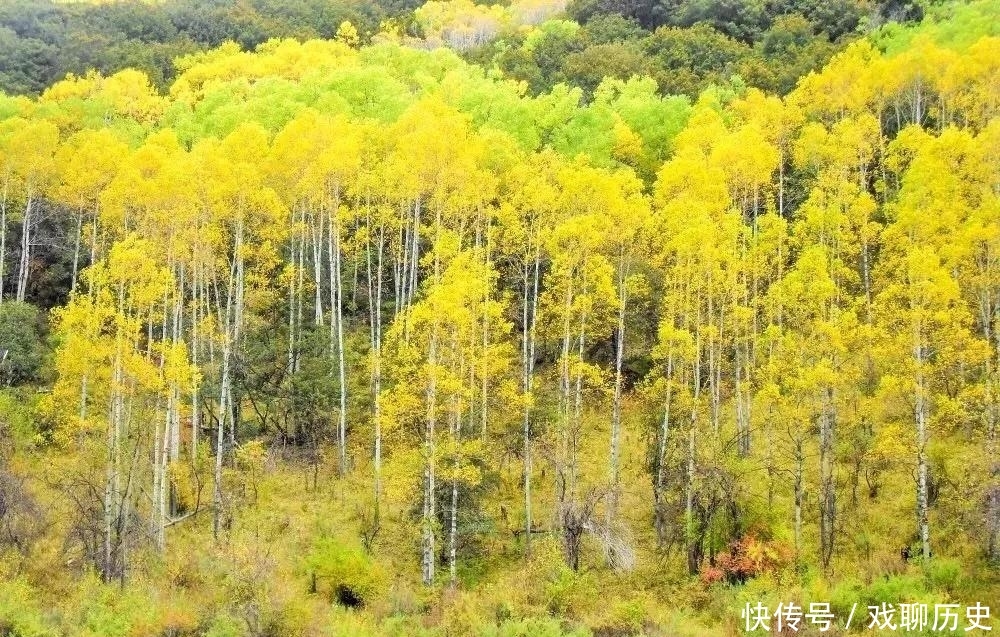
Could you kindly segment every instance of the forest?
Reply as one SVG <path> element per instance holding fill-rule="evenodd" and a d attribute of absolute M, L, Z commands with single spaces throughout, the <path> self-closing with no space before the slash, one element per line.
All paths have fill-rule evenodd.
<path fill-rule="evenodd" d="M 176 74 L 174 58 L 233 41 L 248 51 L 272 38 L 332 38 L 345 20 L 357 29 L 360 43 L 369 44 L 387 32 L 397 33 L 419 49 L 446 43 L 470 60 L 489 67 L 493 61 L 510 77 L 527 81 L 533 92 L 547 91 L 560 82 L 593 91 L 605 75 L 627 80 L 634 74 L 654 77 L 662 94 L 685 93 L 693 98 L 713 81 L 720 82 L 736 72 L 755 87 L 787 93 L 801 74 L 821 67 L 840 46 L 858 37 L 858 27 L 919 20 L 923 6 L 902 0 L 880 0 L 872 4 L 854 0 L 773 0 L 746 2 L 731 0 L 643 0 L 631 3 L 553 0 L 516 0 L 507 4 L 481 5 L 465 0 L 419 2 L 414 0 L 184 0 L 154 1 L 8 0 L 0 7 L 0 88 L 10 94 L 26 93 L 36 95 L 69 73 L 83 75 L 91 68 L 108 75 L 129 67 L 144 71 L 156 87 L 165 93 Z M 531 35 L 519 28 L 560 16 Z"/>
<path fill-rule="evenodd" d="M 756 605 L 827 603 L 834 619 L 826 631 L 811 623 L 774 634 L 883 635 L 865 609 L 924 604 L 945 605 L 1000 607 L 1000 1 L 930 2 L 663 0 L 516 0 L 508 4 L 261 0 L 64 2 L 12 0 L 0 7 L 0 365 L 0 636 L 9 637 L 626 637 L 720 637 L 757 633 L 744 613 Z M 986 613 L 985 628 L 899 625 L 913 635 L 977 635 L 1000 625 Z"/>

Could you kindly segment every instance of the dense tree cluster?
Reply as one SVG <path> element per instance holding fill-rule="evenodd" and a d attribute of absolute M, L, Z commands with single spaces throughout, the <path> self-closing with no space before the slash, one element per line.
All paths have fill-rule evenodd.
<path fill-rule="evenodd" d="M 635 74 L 655 77 L 663 93 L 696 96 L 707 87 L 738 75 L 749 85 L 782 95 L 791 90 L 798 78 L 823 66 L 837 50 L 857 35 L 862 23 L 875 26 L 888 15 L 900 21 L 920 19 L 920 7 L 886 2 L 873 8 L 869 4 L 847 0 L 832 3 L 807 1 L 751 2 L 720 0 L 672 0 L 668 2 L 623 2 L 599 0 L 573 0 L 566 11 L 576 22 L 543 25 L 540 32 L 512 33 L 471 54 L 478 62 L 495 64 L 512 76 L 527 81 L 533 90 L 545 90 L 561 81 L 593 91 L 604 77 L 627 78 Z"/>
<path fill-rule="evenodd" d="M 696 100 L 661 96 L 650 78 L 603 79 L 587 102 L 565 85 L 534 95 L 443 50 L 421 51 L 386 43 L 359 48 L 337 41 L 272 40 L 250 53 L 232 44 L 184 58 L 168 95 L 137 71 L 71 78 L 32 98 L 0 99 L 0 335 L 18 344 L 0 379 L 29 387 L 43 376 L 42 328 L 27 302 L 51 309 L 54 381 L 20 411 L 5 392 L 0 466 L 0 511 L 0 605 L 14 634 L 49 634 L 30 601 L 41 580 L 85 572 L 133 587 L 105 607 L 82 602 L 50 622 L 128 624 L 119 634 L 326 634 L 328 606 L 294 599 L 321 593 L 347 607 L 369 605 L 413 635 L 437 585 L 452 590 L 450 623 L 475 620 L 510 634 L 560 634 L 537 616 L 553 615 L 613 634 L 639 634 L 660 593 L 760 579 L 756 595 L 780 595 L 771 578 L 852 576 L 867 583 L 901 571 L 900 550 L 922 564 L 934 586 L 922 600 L 981 595 L 1000 554 L 1000 131 L 996 100 L 1000 39 L 985 37 L 960 54 L 922 39 L 891 58 L 861 40 L 783 98 L 739 85 L 706 89 Z M 158 604 L 186 611 L 128 614 L 140 582 L 155 582 Z M 634 596 L 614 602 L 585 594 L 595 572 Z M 503 587 L 503 600 L 460 598 L 462 589 Z M 367 634 L 352 614 L 338 620 L 345 634 Z M 868 600 L 848 582 L 836 603 Z M 441 634 L 474 634 L 461 623 L 443 625 Z M 956 563 L 979 584 L 962 589 Z"/>
<path fill-rule="evenodd" d="M 193 0 L 89 2 L 62 4 L 54 0 L 12 0 L 0 8 L 0 91 L 37 94 L 69 73 L 81 75 L 93 69 L 109 75 L 124 68 L 142 69 L 161 90 L 174 79 L 173 58 L 232 41 L 249 50 L 271 38 L 333 38 L 344 21 L 350 21 L 365 42 L 383 27 L 422 46 L 446 46 L 469 51 L 469 58 L 485 65 L 497 65 L 513 77 L 527 81 L 534 92 L 548 91 L 559 81 L 584 88 L 588 96 L 605 76 L 627 79 L 633 74 L 654 76 L 664 94 L 696 94 L 709 85 L 738 74 L 750 85 L 785 94 L 804 73 L 817 69 L 856 34 L 862 22 L 873 26 L 887 19 L 903 21 L 920 18 L 920 5 L 899 2 L 865 3 L 849 0 L 833 3 L 798 0 L 744 2 L 697 0 L 625 3 L 599 1 L 521 0 L 507 4 L 481 5 L 465 0 L 418 2 L 403 0 L 274 1 Z M 549 24 L 538 33 L 529 28 L 564 11 L 576 22 Z"/>
<path fill-rule="evenodd" d="M 109 75 L 127 67 L 144 71 L 158 88 L 165 89 L 174 77 L 173 59 L 177 57 L 232 41 L 249 50 L 272 38 L 333 38 L 343 21 L 349 21 L 368 36 L 376 32 L 383 20 L 403 15 L 419 5 L 411 0 L 362 1 L 356 0 L 251 0 L 247 2 L 228 0 L 170 0 L 166 2 L 147 2 L 140 0 L 101 3 L 79 2 L 66 4 L 51 0 L 10 0 L 0 4 L 0 89 L 10 94 L 37 94 L 69 73 L 83 75 L 93 69 Z"/>

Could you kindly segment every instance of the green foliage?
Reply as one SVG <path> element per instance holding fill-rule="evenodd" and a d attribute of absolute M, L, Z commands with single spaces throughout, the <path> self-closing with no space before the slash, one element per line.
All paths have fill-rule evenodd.
<path fill-rule="evenodd" d="M 204 637 L 241 637 L 244 633 L 238 621 L 228 615 L 221 614 L 215 616 Z"/>
<path fill-rule="evenodd" d="M 375 601 L 384 589 L 385 576 L 381 569 L 360 546 L 345 543 L 332 537 L 321 537 L 313 545 L 304 559 L 304 569 L 311 581 L 314 576 L 317 590 L 323 590 L 335 602 L 339 589 L 346 588 L 364 604 L 370 604 Z"/>
<path fill-rule="evenodd" d="M 22 302 L 8 301 L 0 304 L 0 350 L 7 349 L 6 359 L 0 365 L 0 375 L 7 385 L 16 385 L 38 380 L 47 354 L 44 331 L 44 316 L 32 305 Z"/>
<path fill-rule="evenodd" d="M 891 55 L 899 54 L 907 50 L 912 44 L 915 38 L 924 37 L 943 47 L 963 51 L 983 37 L 1000 35 L 1000 6 L 990 0 L 974 0 L 967 2 L 930 3 L 924 21 L 915 24 L 907 24 L 895 21 L 883 25 L 871 35 L 872 40 L 879 49 Z"/>
<path fill-rule="evenodd" d="M 573 629 L 568 631 L 564 629 L 561 622 L 553 618 L 528 618 L 520 620 L 508 620 L 497 626 L 492 626 L 484 628 L 478 633 L 479 637 L 589 637 L 592 633 L 584 628 Z"/>
<path fill-rule="evenodd" d="M 22 389 L 6 389 L 0 392 L 0 433 L 4 438 L 6 443 L 10 443 L 14 449 L 29 449 L 35 446 L 40 442 L 34 396 L 26 393 L 32 391 L 26 387 Z M 5 445 L 0 442 L 0 451 Z"/>
<path fill-rule="evenodd" d="M 773 16 L 764 27 L 745 28 L 698 19 L 667 22 L 648 32 L 620 14 L 596 14 L 579 29 L 548 27 L 562 23 L 555 21 L 544 23 L 527 35 L 513 34 L 466 54 L 473 61 L 495 64 L 510 76 L 525 81 L 533 92 L 542 92 L 561 82 L 584 88 L 589 96 L 604 77 L 626 80 L 635 75 L 654 77 L 662 95 L 682 94 L 695 97 L 708 86 L 727 83 L 735 76 L 740 76 L 752 86 L 782 93 L 790 91 L 799 77 L 822 66 L 840 47 L 821 26 L 798 13 Z M 698 11 L 717 11 L 707 5 Z M 747 3 L 733 3 L 734 7 L 745 7 Z"/>
<path fill-rule="evenodd" d="M 592 574 L 578 573 L 561 562 L 551 568 L 544 583 L 544 601 L 549 613 L 559 616 L 574 616 L 581 612 L 595 598 L 598 588 L 598 583 Z"/>
<path fill-rule="evenodd" d="M 37 592 L 21 579 L 11 579 L 6 581 L 0 580 L 0 633 L 12 637 L 55 637 L 58 633 L 47 625 L 38 602 Z"/>
<path fill-rule="evenodd" d="M 944 558 L 942 559 L 934 560 L 925 566 L 925 575 L 928 585 L 932 590 L 941 591 L 954 595 L 960 591 L 963 586 L 965 578 L 962 565 L 959 560 Z"/>
<path fill-rule="evenodd" d="M 599 14 L 587 21 L 583 29 L 584 38 L 595 45 L 627 42 L 641 39 L 647 32 L 634 20 L 615 13 L 609 14 Z"/>
<path fill-rule="evenodd" d="M 914 600 L 925 592 L 922 579 L 918 575 L 906 573 L 904 574 L 887 576 L 878 579 L 865 588 L 862 594 L 862 601 L 867 605 L 879 606 L 884 603 L 893 605 Z"/>
<path fill-rule="evenodd" d="M 255 0 L 241 4 L 179 0 L 156 2 L 61 3 L 50 0 L 13 0 L 0 6 L 0 92 L 36 94 L 68 73 L 82 75 L 92 68 L 109 75 L 123 68 L 136 68 L 145 71 L 158 87 L 166 88 L 174 76 L 173 58 L 231 41 L 247 49 L 252 49 L 272 38 L 333 38 L 341 24 L 348 21 L 358 28 L 365 40 L 373 34 L 382 20 L 413 9 L 412 0 L 362 3 L 347 0 L 332 3 L 321 0 Z"/>

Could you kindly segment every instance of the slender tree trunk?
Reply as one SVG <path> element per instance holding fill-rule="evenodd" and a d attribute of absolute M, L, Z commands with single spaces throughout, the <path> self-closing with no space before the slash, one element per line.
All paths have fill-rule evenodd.
<path fill-rule="evenodd" d="M 197 252 L 196 252 L 193 275 L 191 321 L 192 341 L 192 361 L 194 369 L 200 372 L 200 352 L 201 348 L 199 328 L 200 316 L 199 306 L 200 264 L 197 260 Z M 200 406 L 199 395 L 200 381 L 196 381 L 192 387 L 191 406 L 192 411 L 191 422 L 191 446 L 190 453 L 192 462 L 196 462 L 200 421 Z"/>
<path fill-rule="evenodd" d="M 489 343 L 489 316 L 488 312 L 489 292 L 487 292 L 482 303 L 483 307 L 482 322 L 482 351 L 480 365 L 480 434 L 481 440 L 485 442 L 487 434 L 488 410 L 488 393 L 489 371 L 488 365 Z M 489 267 L 489 262 L 487 259 L 487 267 Z"/>
<path fill-rule="evenodd" d="M 231 357 L 235 357 L 235 351 L 240 345 L 242 337 L 242 328 L 244 324 L 245 272 L 245 265 L 243 257 L 244 229 L 244 223 L 241 218 L 237 223 L 235 246 L 236 264 L 236 280 L 235 303 L 233 327 L 233 344 L 230 353 Z M 229 417 L 230 426 L 228 432 L 230 450 L 236 450 L 236 432 L 239 421 L 238 414 L 238 403 L 232 395 L 233 389 L 232 378 L 226 387 L 230 395 L 227 401 L 230 410 Z M 235 454 L 231 458 L 235 463 Z"/>
<path fill-rule="evenodd" d="M 457 550 L 458 528 L 458 481 L 457 477 L 461 468 L 461 433 L 462 415 L 460 406 L 455 406 L 452 435 L 455 446 L 454 468 L 455 474 L 451 482 L 451 510 L 449 536 L 449 567 L 450 583 L 453 588 L 457 586 Z M 456 398 L 456 403 L 460 402 Z"/>
<path fill-rule="evenodd" d="M 569 494 L 569 476 L 571 460 L 570 456 L 571 420 L 569 399 L 570 389 L 570 353 L 571 331 L 571 311 L 573 295 L 572 288 L 572 280 L 568 283 L 564 309 L 564 318 L 561 361 L 560 378 L 560 398 L 559 403 L 560 419 L 562 426 L 561 439 L 559 500 L 560 506 L 564 506 Z M 560 512 L 560 518 L 564 517 Z"/>
<path fill-rule="evenodd" d="M 293 234 L 290 240 L 289 248 L 292 267 L 292 271 L 289 278 L 288 297 L 288 340 L 287 363 L 287 370 L 289 374 L 294 373 L 295 363 L 295 346 L 296 340 L 295 305 L 297 271 L 299 267 L 297 256 L 295 229 L 296 214 L 293 208 L 292 217 L 292 230 Z"/>
<path fill-rule="evenodd" d="M 337 290 L 335 312 L 337 332 L 338 372 L 339 394 L 338 435 L 340 467 L 341 475 L 346 475 L 347 471 L 346 408 L 347 394 L 344 343 L 343 316 L 342 308 L 343 304 L 343 289 L 341 259 L 341 249 L 340 224 L 338 216 L 334 215 L 331 221 L 334 235 L 335 286 Z"/>
<path fill-rule="evenodd" d="M 664 402 L 664 410 L 659 437 L 656 461 L 656 475 L 654 493 L 654 517 L 657 535 L 658 547 L 662 548 L 665 538 L 665 526 L 666 522 L 663 499 L 664 495 L 666 446 L 669 438 L 673 381 L 673 350 L 672 345 L 668 351 L 666 380 L 667 378 L 666 396 Z"/>
<path fill-rule="evenodd" d="M 570 490 L 572 498 L 576 501 L 577 491 L 579 439 L 582 427 L 583 391 L 583 364 L 585 351 L 586 313 L 581 316 L 578 341 L 577 362 L 577 371 L 575 380 L 573 420 L 572 424 L 570 446 Z"/>
<path fill-rule="evenodd" d="M 685 521 L 688 563 L 689 574 L 697 574 L 700 567 L 700 558 L 697 541 L 695 537 L 694 518 L 694 489 L 695 467 L 695 436 L 696 414 L 692 410 L 691 423 L 688 439 L 687 468 L 686 493 Z"/>
<path fill-rule="evenodd" d="M 407 261 L 410 242 L 408 233 L 409 215 L 407 206 L 402 205 L 400 209 L 396 248 L 393 252 L 394 284 L 394 292 L 393 317 L 398 316 L 404 308 L 405 300 L 406 278 L 408 270 L 408 265 Z"/>
<path fill-rule="evenodd" d="M 785 157 L 783 145 L 779 145 L 779 160 L 778 164 L 779 170 L 779 180 L 778 203 L 778 213 L 780 217 L 784 218 L 784 169 Z"/>
<path fill-rule="evenodd" d="M 751 398 L 749 389 L 749 369 L 750 365 L 749 356 L 747 351 L 749 347 L 745 341 L 742 345 L 738 339 L 734 349 L 734 358 L 735 364 L 734 373 L 735 385 L 734 400 L 736 412 L 736 416 L 738 451 L 741 456 L 746 457 L 750 452 L 750 418 Z"/>
<path fill-rule="evenodd" d="M 437 351 L 436 325 L 431 336 L 428 360 L 429 376 L 426 394 L 427 410 L 424 450 L 425 455 L 424 486 L 423 542 L 422 547 L 423 582 L 426 586 L 432 584 L 435 576 L 435 528 L 436 523 L 435 490 L 435 446 L 434 442 L 437 406 L 437 375 L 435 370 Z"/>
<path fill-rule="evenodd" d="M 170 425 L 170 462 L 177 462 L 180 457 L 180 387 L 175 379 L 171 384 L 173 407 L 171 414 L 172 418 Z M 178 289 L 174 291 L 171 340 L 174 347 L 180 346 L 183 323 L 182 303 L 186 286 L 186 271 L 183 263 L 180 267 L 179 285 Z"/>
<path fill-rule="evenodd" d="M 457 529 L 458 507 L 458 480 L 453 478 L 451 488 L 451 513 L 450 528 L 449 551 L 449 567 L 450 581 L 453 588 L 457 586 Z"/>
<path fill-rule="evenodd" d="M 116 519 L 120 517 L 119 461 L 123 411 L 123 374 L 124 338 L 120 328 L 116 334 L 115 355 L 113 364 L 110 412 L 108 431 L 108 452 L 104 501 L 104 523 L 102 579 L 106 582 L 112 581 L 116 575 L 115 554 L 116 540 L 120 540 L 116 532 Z M 119 283 L 118 292 L 118 310 L 120 314 L 124 312 L 124 284 Z"/>
<path fill-rule="evenodd" d="M 303 326 L 304 288 L 306 265 L 306 234 L 305 207 L 303 206 L 300 216 L 300 229 L 298 239 L 297 264 L 296 272 L 297 276 L 295 302 L 295 352 L 293 373 L 298 374 L 301 368 L 301 357 L 299 351 L 302 335 Z"/>
<path fill-rule="evenodd" d="M 613 398 L 609 466 L 609 475 L 611 489 L 607 511 L 607 524 L 609 529 L 616 520 L 620 486 L 619 466 L 622 392 L 623 377 L 622 373 L 625 342 L 627 294 L 627 282 L 629 274 L 629 267 L 621 257 L 618 269 L 619 307 L 615 338 L 615 381 Z"/>
<path fill-rule="evenodd" d="M 698 406 L 701 388 L 701 355 L 702 347 L 700 330 L 696 335 L 696 343 L 694 359 L 692 365 L 692 404 L 691 408 L 687 460 L 686 503 L 685 520 L 685 538 L 687 545 L 688 568 L 691 575 L 696 574 L 700 567 L 701 554 L 699 541 L 696 536 L 694 514 L 696 455 L 696 448 L 695 444 L 698 420 Z M 699 309 L 695 325 L 700 324 L 700 294 L 697 305 Z"/>
<path fill-rule="evenodd" d="M 922 557 L 927 562 L 930 558 L 928 483 L 928 472 L 926 455 L 927 433 L 927 410 L 926 389 L 923 370 L 924 358 L 924 347 L 919 334 L 919 329 L 915 329 L 914 357 L 916 362 L 915 391 L 915 414 L 917 441 L 917 478 L 918 482 L 917 499 L 917 518 Z"/>
<path fill-rule="evenodd" d="M 709 389 L 711 404 L 711 417 L 713 433 L 718 436 L 719 428 L 719 415 L 721 400 L 719 376 L 720 364 L 716 343 L 722 339 L 721 325 L 719 325 L 718 333 L 712 333 L 708 343 Z M 715 317 L 714 310 L 714 295 L 710 292 L 708 296 L 708 310 L 709 328 L 713 327 Z"/>
<path fill-rule="evenodd" d="M 227 421 L 230 427 L 230 440 L 235 441 L 235 419 L 232 401 L 231 380 L 233 352 L 239 341 L 241 330 L 243 295 L 242 289 L 244 276 L 242 259 L 243 223 L 241 219 L 237 223 L 226 304 L 225 313 L 220 392 L 219 419 L 217 431 L 213 503 L 214 507 L 213 524 L 213 537 L 218 542 L 222 519 L 223 500 L 222 483 L 222 467 L 225 450 L 225 433 Z"/>
<path fill-rule="evenodd" d="M 988 405 L 987 452 L 991 465 L 990 473 L 991 477 L 987 501 L 986 521 L 988 533 L 987 546 L 987 555 L 994 564 L 1000 563 L 1000 450 L 998 450 L 998 433 L 997 428 L 1000 417 L 1000 297 L 992 309 L 984 310 L 983 325 L 984 338 L 988 344 L 995 339 L 995 362 L 991 359 L 987 366 L 987 373 L 989 377 L 987 401 Z M 991 321 L 995 321 L 998 329 L 991 331 Z M 984 307 L 990 307 L 988 301 Z"/>
<path fill-rule="evenodd" d="M 100 566 L 102 580 L 106 583 L 111 581 L 114 576 L 113 563 L 113 534 L 117 494 L 113 488 L 117 479 L 117 466 L 118 400 L 117 391 L 114 387 L 120 380 L 120 356 L 116 355 L 114 365 L 112 380 L 113 387 L 107 431 L 107 446 L 106 477 L 103 507 L 104 518 L 103 541 L 103 562 Z"/>
<path fill-rule="evenodd" d="M 523 367 L 523 387 L 526 399 L 523 414 L 523 436 L 525 531 L 525 555 L 531 554 L 532 519 L 531 492 L 532 470 L 531 421 L 532 411 L 532 398 L 535 349 L 535 322 L 537 314 L 540 261 L 540 247 L 536 246 L 534 262 L 533 281 L 529 289 L 529 265 L 525 263 L 523 273 L 523 285 L 524 293 L 522 318 L 523 332 L 522 345 Z"/>
<path fill-rule="evenodd" d="M 418 282 L 419 243 L 421 211 L 421 201 L 418 197 L 414 205 L 414 213 L 412 237 L 412 252 L 410 260 L 410 266 L 409 287 L 407 292 L 406 307 L 409 308 L 412 304 Z"/>
<path fill-rule="evenodd" d="M 529 314 L 530 297 L 529 276 L 529 266 L 526 261 L 522 267 L 522 288 L 523 292 L 522 305 L 522 389 L 524 397 L 524 403 L 522 415 L 523 454 L 523 481 L 525 524 L 525 554 L 530 556 L 531 530 L 531 459 L 530 428 L 531 402 L 528 353 L 529 347 L 528 342 L 530 337 Z"/>
<path fill-rule="evenodd" d="M 324 320 L 322 301 L 322 270 L 323 266 L 322 261 L 324 226 L 325 215 L 321 213 L 312 215 L 313 220 L 311 236 L 312 240 L 312 256 L 314 280 L 314 324 L 322 327 Z"/>
<path fill-rule="evenodd" d="M 803 473 L 804 456 L 802 445 L 802 439 L 798 438 L 795 442 L 795 458 L 794 495 L 794 537 L 796 556 L 796 563 L 801 559 L 802 545 L 802 508 L 804 496 Z"/>
<path fill-rule="evenodd" d="M 98 228 L 99 204 L 96 203 L 91 223 L 90 252 L 89 266 L 93 266 L 96 262 Z M 88 291 L 89 289 L 89 284 L 88 285 Z"/>
<path fill-rule="evenodd" d="M 378 526 L 380 513 L 381 495 L 382 438 L 381 423 L 381 384 L 382 380 L 381 361 L 381 353 L 382 327 L 381 310 L 383 279 L 383 228 L 380 226 L 378 238 L 376 285 L 372 316 L 373 324 L 373 402 L 375 435 L 374 456 L 375 526 Z"/>
<path fill-rule="evenodd" d="M 2 198 L 0 202 L 0 304 L 3 300 L 5 264 L 6 260 L 6 241 L 7 219 L 7 207 L 9 180 L 5 180 Z"/>
<path fill-rule="evenodd" d="M 167 403 L 164 414 L 162 431 L 157 427 L 155 434 L 157 438 L 154 444 L 155 481 L 154 489 L 155 497 L 155 543 L 157 550 L 160 554 L 165 553 L 166 547 L 165 533 L 167 520 L 167 503 L 166 490 L 170 431 L 172 422 L 173 396 L 171 391 L 167 398 Z"/>
<path fill-rule="evenodd" d="M 82 209 L 78 213 L 77 218 L 77 222 L 74 243 L 74 252 L 71 279 L 71 292 L 76 290 L 77 283 L 82 231 L 83 212 Z"/>
<path fill-rule="evenodd" d="M 821 562 L 824 568 L 828 568 L 832 557 L 834 544 L 836 511 L 836 499 L 834 473 L 834 442 L 836 411 L 833 403 L 834 397 L 833 387 L 829 387 L 825 392 L 820 421 L 820 472 L 821 476 L 820 517 Z"/>
<path fill-rule="evenodd" d="M 435 313 L 431 328 L 427 367 L 429 376 L 426 393 L 427 413 L 425 435 L 425 480 L 422 557 L 423 571 L 423 584 L 430 585 L 434 582 L 436 561 L 436 530 L 435 439 L 435 432 L 437 413 L 437 378 L 438 318 Z M 433 283 L 438 285 L 441 274 L 440 244 L 441 236 L 441 211 L 439 207 L 436 216 L 435 229 Z"/>
<path fill-rule="evenodd" d="M 30 261 L 30 248 L 31 244 L 30 239 L 31 225 L 32 221 L 31 217 L 33 202 L 32 196 L 29 192 L 22 224 L 22 230 L 20 264 L 18 276 L 18 283 L 16 293 L 16 301 L 21 302 L 25 301 L 28 281 L 28 273 Z"/>

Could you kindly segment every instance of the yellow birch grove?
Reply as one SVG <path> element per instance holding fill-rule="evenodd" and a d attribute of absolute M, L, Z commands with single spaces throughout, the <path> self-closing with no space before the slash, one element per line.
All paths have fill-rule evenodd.
<path fill-rule="evenodd" d="M 249 53 L 230 45 L 180 60 L 181 74 L 168 95 L 158 95 L 137 72 L 66 79 L 37 100 L 12 102 L 0 110 L 0 306 L 28 302 L 50 310 L 52 372 L 37 407 L 36 453 L 65 455 L 39 489 L 73 520 L 57 528 L 74 567 L 123 584 L 151 573 L 175 582 L 267 579 L 249 566 L 294 556 L 274 569 L 301 589 L 390 611 L 385 591 L 411 589 L 409 605 L 424 603 L 421 589 L 535 585 L 526 578 L 545 577 L 550 612 L 571 614 L 590 573 L 655 582 L 698 575 L 705 586 L 789 573 L 844 574 L 861 562 L 1000 564 L 1000 131 L 996 37 L 957 53 L 918 39 L 906 54 L 884 56 L 864 40 L 849 47 L 783 98 L 734 85 L 710 88 L 688 107 L 669 147 L 647 148 L 641 125 L 616 114 L 606 120 L 564 87 L 538 97 L 443 50 L 417 51 L 386 43 L 358 48 L 358 31 L 346 20 L 330 42 L 272 41 Z M 211 602 L 249 616 L 267 594 L 247 585 Z M 582 150 L 566 141 L 608 126 L 613 148 Z M 231 571 L 194 574 L 201 554 L 231 559 Z M 10 560 L 57 560 L 51 543 Z M 517 565 L 498 581 L 487 575 L 500 561 Z M 251 634 L 269 634 L 259 614 Z M 518 592 L 509 607 L 535 603 Z"/>

